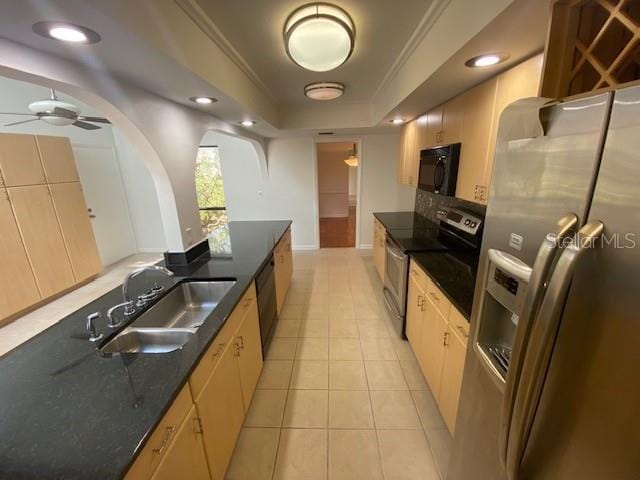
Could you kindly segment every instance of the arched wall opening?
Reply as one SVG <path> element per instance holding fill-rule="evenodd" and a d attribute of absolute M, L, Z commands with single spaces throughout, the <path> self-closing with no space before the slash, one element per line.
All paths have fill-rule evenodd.
<path fill-rule="evenodd" d="M 103 265 L 107 266 L 135 253 L 146 252 L 163 252 L 167 249 L 156 188 L 152 176 L 138 152 L 119 128 L 113 125 L 96 123 L 100 128 L 96 130 L 87 130 L 72 125 L 62 126 L 52 125 L 44 121 L 23 115 L 29 112 L 28 106 L 32 102 L 49 98 L 50 92 L 46 81 L 38 84 L 0 76 L 0 128 L 0 132 L 36 135 L 49 135 L 65 137 L 70 140 L 79 177 L 97 245 Z M 104 117 L 104 113 L 95 109 L 62 91 L 56 91 L 56 95 L 60 100 L 77 106 L 83 116 Z"/>

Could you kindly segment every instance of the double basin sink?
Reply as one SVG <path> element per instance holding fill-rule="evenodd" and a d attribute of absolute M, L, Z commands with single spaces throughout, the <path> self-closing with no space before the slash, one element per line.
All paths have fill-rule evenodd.
<path fill-rule="evenodd" d="M 188 281 L 180 283 L 171 290 L 156 303 L 137 318 L 117 335 L 111 339 L 100 348 L 101 352 L 106 354 L 129 353 L 166 353 L 174 351 L 184 346 L 233 286 L 237 283 L 232 280 L 218 280 L 214 281 Z"/>

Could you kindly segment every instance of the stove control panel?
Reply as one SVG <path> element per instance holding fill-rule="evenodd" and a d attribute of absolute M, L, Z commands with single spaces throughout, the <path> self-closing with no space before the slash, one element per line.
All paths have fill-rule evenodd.
<path fill-rule="evenodd" d="M 473 235 L 477 234 L 482 224 L 482 219 L 479 218 L 468 212 L 453 208 L 441 208 L 438 212 L 438 217 L 440 221 L 452 226 L 462 231 Z"/>

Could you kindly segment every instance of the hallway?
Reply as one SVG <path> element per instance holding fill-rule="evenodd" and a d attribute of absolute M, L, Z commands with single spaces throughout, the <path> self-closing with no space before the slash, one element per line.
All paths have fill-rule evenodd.
<path fill-rule="evenodd" d="M 399 338 L 384 310 L 380 294 L 381 284 L 374 267 L 371 252 L 352 249 L 332 249 L 295 253 L 293 279 L 263 371 L 227 474 L 228 480 L 305 479 L 354 480 L 384 479 L 441 480 L 445 477 L 451 439 L 408 343 Z"/>
<path fill-rule="evenodd" d="M 351 206 L 347 217 L 328 217 L 319 219 L 320 231 L 320 248 L 355 247 L 356 227 L 356 206 Z"/>

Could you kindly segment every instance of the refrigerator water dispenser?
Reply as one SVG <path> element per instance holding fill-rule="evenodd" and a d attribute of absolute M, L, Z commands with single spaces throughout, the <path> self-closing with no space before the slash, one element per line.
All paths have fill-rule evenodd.
<path fill-rule="evenodd" d="M 504 380 L 509 366 L 516 329 L 521 312 L 532 270 L 530 266 L 508 253 L 491 248 L 488 252 L 488 266 L 482 310 L 478 333 L 478 345 L 499 376 Z"/>

